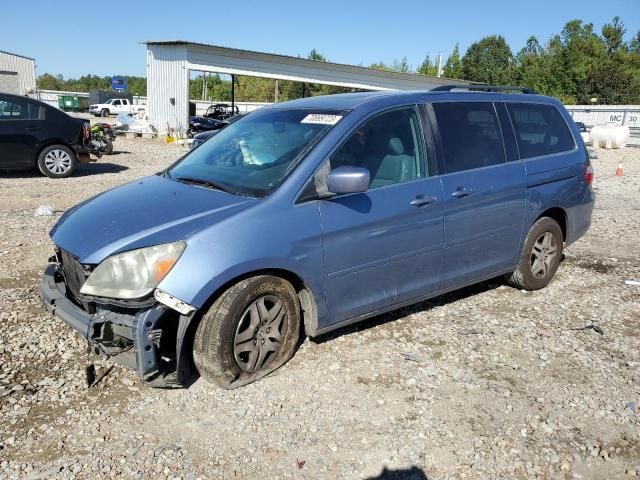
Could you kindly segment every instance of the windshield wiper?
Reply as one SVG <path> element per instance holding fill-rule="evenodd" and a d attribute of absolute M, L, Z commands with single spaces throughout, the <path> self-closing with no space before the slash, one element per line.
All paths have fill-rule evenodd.
<path fill-rule="evenodd" d="M 192 177 L 175 177 L 175 180 L 185 183 L 197 185 L 202 186 L 209 188 L 219 190 L 228 193 L 235 193 L 226 185 L 208 180 Z"/>

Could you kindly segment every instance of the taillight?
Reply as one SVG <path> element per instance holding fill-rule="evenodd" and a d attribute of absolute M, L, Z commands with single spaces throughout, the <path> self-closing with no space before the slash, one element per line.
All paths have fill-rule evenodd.
<path fill-rule="evenodd" d="M 584 178 L 587 185 L 591 185 L 593 181 L 594 177 L 594 170 L 592 165 L 591 164 L 590 159 L 587 158 L 587 160 L 584 165 Z"/>
<path fill-rule="evenodd" d="M 90 137 L 90 130 L 89 123 L 85 123 L 83 126 L 82 133 L 84 139 L 89 139 Z"/>

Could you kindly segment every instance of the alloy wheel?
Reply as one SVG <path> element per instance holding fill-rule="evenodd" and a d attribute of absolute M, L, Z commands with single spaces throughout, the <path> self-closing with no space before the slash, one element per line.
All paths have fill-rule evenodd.
<path fill-rule="evenodd" d="M 537 279 L 542 279 L 546 277 L 551 270 L 558 251 L 556 240 L 552 232 L 545 232 L 537 239 L 533 246 L 531 254 L 531 261 L 530 265 L 532 275 Z"/>
<path fill-rule="evenodd" d="M 283 301 L 272 295 L 264 295 L 253 302 L 243 313 L 237 327 L 234 339 L 234 357 L 240 369 L 245 372 L 252 373 L 266 368 L 278 355 L 284 341 L 288 325 L 288 315 Z"/>

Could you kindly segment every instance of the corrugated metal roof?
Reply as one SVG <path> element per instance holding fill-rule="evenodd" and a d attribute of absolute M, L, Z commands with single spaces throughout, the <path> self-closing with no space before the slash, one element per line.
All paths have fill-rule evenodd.
<path fill-rule="evenodd" d="M 305 58 L 274 53 L 262 52 L 252 50 L 232 48 L 217 45 L 186 41 L 182 40 L 169 40 L 165 41 L 147 41 L 143 43 L 147 45 L 174 46 L 178 45 L 207 47 L 226 50 L 230 55 L 231 53 L 259 55 L 267 57 L 273 57 L 290 61 L 294 61 L 309 64 L 307 65 L 346 68 L 364 74 L 373 74 L 386 77 L 407 80 L 419 77 L 425 80 L 433 80 L 433 82 L 438 84 L 449 83 L 469 83 L 460 80 L 416 74 L 391 71 L 374 69 L 361 66 L 325 61 L 312 60 Z"/>
<path fill-rule="evenodd" d="M 388 91 L 395 90 L 418 90 L 425 91 L 444 84 L 467 84 L 462 81 L 429 76 L 380 70 L 358 66 L 311 60 L 305 58 L 224 47 L 180 40 L 145 42 L 147 49 L 147 86 L 148 90 L 147 109 L 150 121 L 161 133 L 171 129 L 183 129 L 188 115 L 188 84 L 190 71 L 210 72 L 268 78 L 272 79 L 331 85 L 355 89 Z M 355 101 L 365 96 L 355 97 L 342 97 L 329 102 L 343 102 L 351 98 Z"/>
<path fill-rule="evenodd" d="M 19 57 L 30 60 L 35 61 L 35 59 L 33 58 L 18 54 L 2 50 L 0 50 L 0 53 L 2 53 L 14 56 Z"/>

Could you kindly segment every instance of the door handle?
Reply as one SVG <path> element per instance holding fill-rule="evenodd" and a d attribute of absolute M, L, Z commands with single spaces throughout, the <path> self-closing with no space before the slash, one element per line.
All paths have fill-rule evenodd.
<path fill-rule="evenodd" d="M 472 194 L 473 190 L 472 189 L 464 188 L 460 188 L 456 190 L 451 194 L 451 195 L 456 198 L 461 198 Z"/>
<path fill-rule="evenodd" d="M 410 202 L 411 205 L 414 206 L 418 207 L 427 205 L 432 203 L 436 201 L 437 199 L 436 197 L 432 196 L 417 195 L 415 199 Z"/>

